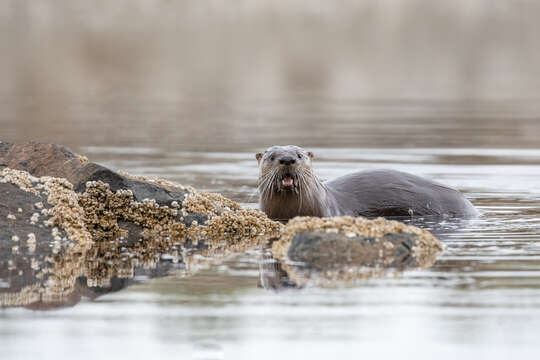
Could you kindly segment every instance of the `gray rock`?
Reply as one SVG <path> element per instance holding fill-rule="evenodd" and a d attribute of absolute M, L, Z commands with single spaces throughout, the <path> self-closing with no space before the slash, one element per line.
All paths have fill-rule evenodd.
<path fill-rule="evenodd" d="M 174 200 L 180 205 L 184 199 L 185 191 L 179 190 L 176 191 L 143 181 L 134 180 L 119 174 L 100 165 L 94 163 L 90 163 L 75 171 L 73 178 L 74 190 L 82 194 L 86 189 L 86 183 L 89 181 L 100 181 L 109 184 L 111 191 L 115 192 L 118 190 L 131 190 L 135 200 L 140 202 L 145 199 L 153 199 L 161 206 L 170 206 Z"/>
<path fill-rule="evenodd" d="M 44 203 L 43 209 L 49 208 L 44 197 L 29 193 L 10 183 L 0 183 L 0 283 L 1 281 L 0 292 L 17 292 L 28 286 L 46 281 L 46 276 L 39 278 L 35 277 L 42 271 L 47 259 L 53 256 L 53 244 L 55 240 L 51 228 L 42 224 L 51 217 L 41 214 L 41 207 L 35 207 L 39 203 Z M 39 214 L 39 219 L 35 224 L 30 220 L 35 213 Z M 64 231 L 58 230 L 57 236 L 62 238 L 67 236 Z"/>
<path fill-rule="evenodd" d="M 292 261 L 302 263 L 302 267 L 320 270 L 331 269 L 349 266 L 372 267 L 383 266 L 388 268 L 418 267 L 412 250 L 416 243 L 416 235 L 407 233 L 399 234 L 388 234 L 378 239 L 357 236 L 349 237 L 343 234 L 314 232 L 302 232 L 295 235 L 288 250 L 288 256 Z"/>
<path fill-rule="evenodd" d="M 66 147 L 61 145 L 30 142 L 19 144 L 0 142 L 0 167 L 7 167 L 25 171 L 36 177 L 49 176 L 64 178 L 73 184 L 75 192 L 85 192 L 87 181 L 102 181 L 109 184 L 113 192 L 121 189 L 133 191 L 135 201 L 141 201 L 145 199 L 153 199 L 161 206 L 165 205 L 170 206 L 172 202 L 177 201 L 180 205 L 184 198 L 185 191 L 178 189 L 169 188 L 152 183 L 131 179 L 95 163 L 89 163 Z"/>
<path fill-rule="evenodd" d="M 152 276 L 163 276 L 166 271 L 156 272 L 155 270 L 182 266 L 182 258 L 176 259 L 175 263 L 160 261 L 154 270 L 144 267 L 119 266 L 123 257 L 135 252 L 145 258 L 145 249 L 141 244 L 144 228 L 138 223 L 117 219 L 119 228 L 127 231 L 127 238 L 117 238 L 105 244 L 94 239 L 96 243 L 88 252 L 88 259 L 82 259 L 70 246 L 73 242 L 63 230 L 50 228 L 43 223 L 51 218 L 41 213 L 41 209 L 50 209 L 46 195 L 42 190 L 36 195 L 8 182 L 0 184 L 0 306 L 25 306 L 35 309 L 42 309 L 76 304 L 83 295 L 92 298 L 103 293 L 117 290 L 132 282 L 125 277 L 125 271 Z M 31 142 L 20 144 L 0 142 L 0 170 L 7 167 L 23 171 L 37 177 L 47 176 L 64 178 L 74 185 L 74 191 L 84 193 L 88 181 L 100 181 L 107 184 L 112 192 L 119 190 L 131 190 L 134 200 L 140 202 L 145 199 L 153 200 L 160 206 L 170 206 L 174 200 L 181 206 L 187 192 L 182 189 L 143 181 L 122 175 L 95 163 L 91 163 L 64 146 Z M 103 272 L 104 283 L 88 285 L 83 272 L 90 270 L 97 273 Z M 182 219 L 188 227 L 195 219 L 200 225 L 208 219 L 207 215 L 190 213 Z M 148 250 L 148 257 L 143 261 L 150 261 L 155 254 L 159 258 L 159 251 L 169 251 L 159 247 Z M 66 286 L 57 295 L 48 288 L 62 289 L 64 281 Z M 32 216 L 36 213 L 40 215 L 38 222 L 31 220 Z M 115 256 L 115 262 L 109 266 L 111 256 Z M 65 264 L 52 270 L 52 265 Z M 178 222 L 183 212 L 179 211 Z M 28 234 L 33 234 L 29 243 Z"/>

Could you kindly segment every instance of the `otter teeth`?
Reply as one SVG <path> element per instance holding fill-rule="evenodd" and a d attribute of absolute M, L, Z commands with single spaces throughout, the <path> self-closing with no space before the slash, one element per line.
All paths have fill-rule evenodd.
<path fill-rule="evenodd" d="M 282 181 L 282 185 L 285 186 L 292 186 L 294 185 L 294 181 L 293 177 L 289 174 L 287 174 L 283 176 Z"/>

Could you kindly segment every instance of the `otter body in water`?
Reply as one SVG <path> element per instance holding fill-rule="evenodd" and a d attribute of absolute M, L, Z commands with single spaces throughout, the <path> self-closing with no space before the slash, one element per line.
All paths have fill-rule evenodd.
<path fill-rule="evenodd" d="M 410 174 L 393 170 L 372 170 L 355 172 L 326 182 L 320 181 L 314 173 L 311 164 L 313 154 L 297 146 L 272 146 L 263 153 L 258 153 L 256 157 L 259 164 L 259 182 L 260 208 L 271 218 L 277 220 L 287 220 L 296 216 L 316 216 L 320 217 L 339 216 L 391 217 L 410 216 L 437 216 L 470 217 L 478 215 L 477 210 L 459 191 L 444 185 Z"/>

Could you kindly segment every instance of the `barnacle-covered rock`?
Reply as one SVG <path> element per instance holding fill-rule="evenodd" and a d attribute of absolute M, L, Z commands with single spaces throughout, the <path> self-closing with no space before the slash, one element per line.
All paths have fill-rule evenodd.
<path fill-rule="evenodd" d="M 313 284 L 320 286 L 334 286 L 384 274 L 409 269 L 431 267 L 443 245 L 428 231 L 396 221 L 379 218 L 371 220 L 364 218 L 345 217 L 327 218 L 299 217 L 292 219 L 284 228 L 279 240 L 272 244 L 272 255 L 279 263 L 279 271 L 285 271 L 287 278 L 298 285 Z"/>
<path fill-rule="evenodd" d="M 72 185 L 64 179 L 48 177 L 35 178 L 26 172 L 5 168 L 0 171 L 0 282 L 4 283 L 0 288 L 0 305 L 25 305 L 35 302 L 45 302 L 49 303 L 62 302 L 65 288 L 72 288 L 77 277 L 81 275 L 86 252 L 92 244 L 92 235 L 87 231 L 84 221 L 84 213 L 78 203 L 78 198 L 72 189 Z"/>
<path fill-rule="evenodd" d="M 135 275 L 164 276 L 168 268 L 188 268 L 199 255 L 221 257 L 263 244 L 269 237 L 278 236 L 281 225 L 270 220 L 258 210 L 245 210 L 232 201 L 220 195 L 197 191 L 174 183 L 124 174 L 131 181 L 145 182 L 147 186 L 166 190 L 177 189 L 184 192 L 178 200 L 170 201 L 170 206 L 152 199 L 137 199 L 132 189 L 113 189 L 110 184 L 100 180 L 85 182 L 83 193 L 78 193 L 67 179 L 46 176 L 36 177 L 24 171 L 3 167 L 0 174 L 0 306 L 25 306 L 33 308 L 47 308 L 75 303 L 83 296 L 92 297 L 127 286 Z"/>

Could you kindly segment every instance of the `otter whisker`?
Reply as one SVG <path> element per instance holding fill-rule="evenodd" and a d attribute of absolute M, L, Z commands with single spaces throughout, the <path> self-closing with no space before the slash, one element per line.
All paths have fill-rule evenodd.
<path fill-rule="evenodd" d="M 259 185 L 259 189 L 261 196 L 261 198 L 267 201 L 271 198 L 277 178 L 278 174 L 278 169 L 274 169 L 267 173 L 263 174 L 260 178 Z"/>

